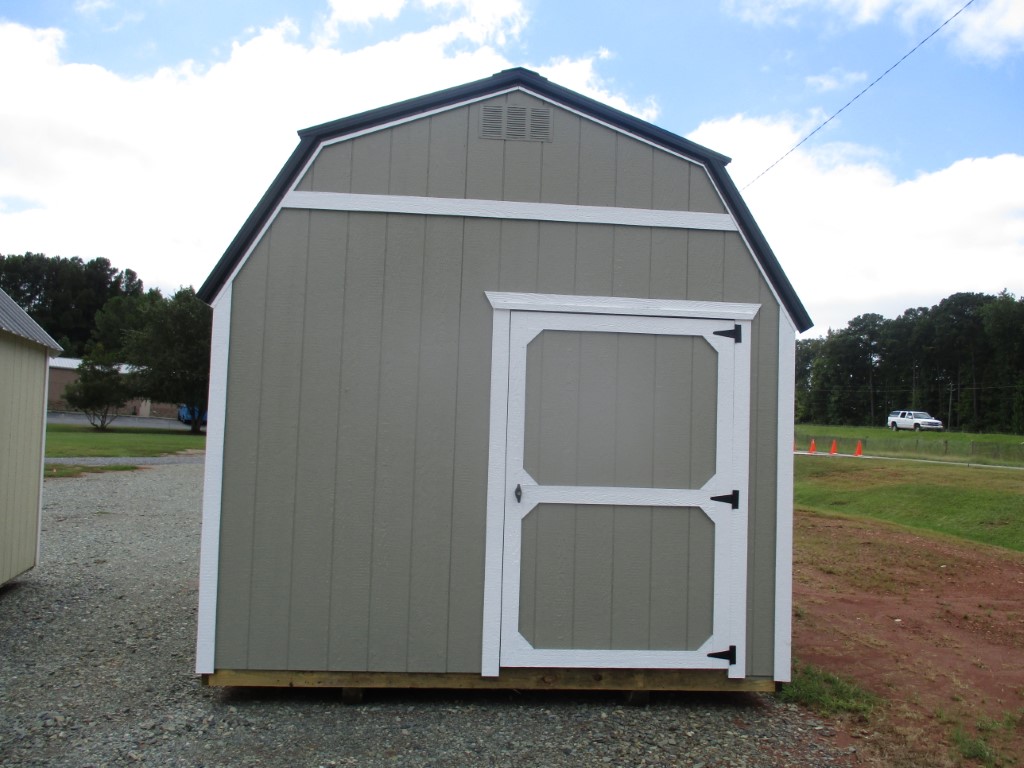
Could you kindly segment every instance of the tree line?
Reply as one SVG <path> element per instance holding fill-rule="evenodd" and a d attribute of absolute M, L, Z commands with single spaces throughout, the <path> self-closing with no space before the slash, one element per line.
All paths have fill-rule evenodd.
<path fill-rule="evenodd" d="M 50 257 L 32 252 L 21 255 L 0 255 L 0 287 L 64 348 L 63 356 L 82 358 L 78 381 L 68 387 L 65 397 L 70 405 L 85 412 L 96 427 L 105 428 L 129 399 L 136 397 L 189 405 L 197 415 L 206 413 L 212 316 L 210 308 L 197 298 L 192 287 L 178 289 L 171 297 L 164 297 L 159 289 L 145 289 L 142 281 L 132 269 L 116 270 L 107 259 L 97 258 L 86 262 L 79 258 Z M 192 432 L 200 431 L 202 418 L 192 418 Z"/>
<path fill-rule="evenodd" d="M 955 293 L 929 308 L 911 308 L 892 320 L 877 314 L 866 314 L 853 318 L 843 330 L 831 331 L 824 337 L 797 341 L 796 400 L 797 421 L 810 423 L 883 426 L 887 413 L 897 409 L 923 410 L 942 420 L 947 428 L 966 431 L 1024 433 L 1024 300 L 1004 291 L 996 296 L 979 293 Z"/>

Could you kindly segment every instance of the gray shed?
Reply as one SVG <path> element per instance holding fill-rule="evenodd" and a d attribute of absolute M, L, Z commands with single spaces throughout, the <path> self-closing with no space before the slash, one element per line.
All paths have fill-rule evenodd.
<path fill-rule="evenodd" d="M 33 568 L 38 563 L 43 459 L 44 454 L 49 356 L 60 354 L 62 348 L 7 294 L 0 289 L 0 585 Z"/>
<path fill-rule="evenodd" d="M 794 337 L 811 322 L 730 178 L 721 155 L 519 68 L 485 79 L 301 131 L 299 145 L 198 293 L 215 308 L 202 542 L 197 671 L 213 685 L 266 685 L 767 690 L 790 675 Z"/>

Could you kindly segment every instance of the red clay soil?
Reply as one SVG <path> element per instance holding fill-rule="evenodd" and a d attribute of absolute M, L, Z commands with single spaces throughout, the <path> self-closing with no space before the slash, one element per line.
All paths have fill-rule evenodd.
<path fill-rule="evenodd" d="M 884 700 L 875 713 L 862 720 L 848 719 L 839 726 L 838 742 L 855 746 L 860 764 L 891 767 L 1024 766 L 1024 554 L 948 538 L 935 537 L 880 523 L 797 512 L 795 527 L 794 599 L 794 658 L 858 683 Z"/>

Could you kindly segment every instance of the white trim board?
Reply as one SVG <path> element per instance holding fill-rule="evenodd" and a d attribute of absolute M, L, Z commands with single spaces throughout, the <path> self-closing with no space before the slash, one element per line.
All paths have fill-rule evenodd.
<path fill-rule="evenodd" d="M 281 208 L 340 211 L 390 213 L 579 223 L 719 231 L 738 231 L 738 226 L 730 214 L 601 206 L 591 206 L 496 200 L 304 191 L 291 191 L 284 198 Z"/>
<path fill-rule="evenodd" d="M 214 303 L 209 394 L 208 401 L 207 438 L 202 513 L 198 619 L 196 647 L 196 674 L 212 674 L 215 670 L 215 649 L 221 513 L 227 385 L 233 283 L 227 282 Z"/>
<path fill-rule="evenodd" d="M 774 679 L 779 682 L 788 682 L 791 676 L 793 549 L 794 435 L 795 363 L 795 328 L 784 313 L 780 313 L 779 320 L 778 401 L 776 503 L 775 605 L 774 626 Z"/>
<path fill-rule="evenodd" d="M 728 377 L 718 373 L 726 408 L 718 413 L 718 434 L 743 436 L 738 442 L 718 440 L 717 475 L 740 492 L 742 514 L 732 513 L 715 522 L 723 528 L 732 523 L 736 530 L 716 543 L 722 548 L 715 560 L 715 606 L 726 607 L 729 592 L 746 592 L 746 529 L 750 378 L 749 345 L 751 322 L 760 305 L 684 301 L 486 292 L 494 310 L 491 367 L 490 428 L 481 673 L 485 677 L 498 677 L 502 665 L 514 666 L 728 668 L 729 677 L 744 677 L 746 660 L 745 609 L 720 611 L 710 643 L 734 637 L 738 661 L 732 665 L 708 657 L 706 649 L 650 653 L 639 651 L 614 652 L 564 651 L 531 648 L 515 629 L 518 612 L 517 538 L 510 533 L 528 509 L 539 503 L 559 500 L 662 504 L 708 507 L 710 496 L 722 490 L 713 483 L 700 490 L 633 489 L 537 486 L 516 462 L 511 476 L 508 461 L 521 455 L 521 425 L 510 425 L 511 414 L 520 412 L 526 344 L 541 329 L 613 330 L 618 332 L 680 333 L 703 336 L 709 343 L 735 355 Z M 734 342 L 717 337 L 717 330 L 731 329 L 732 324 L 740 325 L 746 346 L 738 350 Z M 514 475 L 521 480 L 514 505 L 508 498 Z M 687 326 L 678 325 L 685 317 Z"/>
<path fill-rule="evenodd" d="M 595 314 L 618 314 L 657 317 L 680 317 L 708 319 L 753 320 L 760 308 L 759 304 L 693 301 L 689 300 L 657 299 L 503 292 L 484 291 L 494 309 L 503 309 L 525 311 L 568 312 Z"/>

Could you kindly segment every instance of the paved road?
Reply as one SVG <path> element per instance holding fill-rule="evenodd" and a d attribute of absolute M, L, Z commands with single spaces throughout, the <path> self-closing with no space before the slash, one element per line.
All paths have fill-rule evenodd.
<path fill-rule="evenodd" d="M 189 427 L 183 424 L 176 419 L 166 418 L 145 417 L 121 415 L 112 423 L 113 427 L 137 427 L 154 428 L 181 431 L 188 431 Z M 48 412 L 47 421 L 51 424 L 89 424 L 88 419 L 84 414 L 72 412 Z"/>
<path fill-rule="evenodd" d="M 203 464 L 205 460 L 205 452 L 175 454 L 151 457 L 76 457 L 46 458 L 44 463 L 50 465 L 57 464 L 87 466 L 125 465 L 133 466 L 146 465 L 187 464 Z"/>

